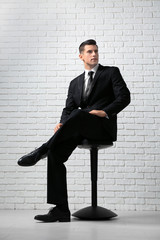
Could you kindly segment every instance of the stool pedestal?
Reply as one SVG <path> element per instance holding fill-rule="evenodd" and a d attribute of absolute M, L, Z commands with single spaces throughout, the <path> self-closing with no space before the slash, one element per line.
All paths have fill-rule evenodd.
<path fill-rule="evenodd" d="M 108 220 L 112 218 L 117 216 L 118 215 L 113 212 L 105 208 L 99 206 L 93 207 L 94 206 L 90 206 L 85 208 L 84 208 L 80 210 L 79 210 L 73 214 L 71 215 L 73 216 L 83 220 Z"/>
<path fill-rule="evenodd" d="M 91 170 L 91 189 L 92 201 L 92 205 L 90 206 L 77 211 L 78 212 L 73 213 L 72 216 L 85 220 L 106 220 L 118 216 L 115 213 L 105 208 L 98 206 L 97 205 L 97 182 L 98 162 L 98 150 L 103 148 L 107 148 L 108 147 L 113 146 L 113 144 L 112 142 L 96 141 L 89 141 L 85 139 L 79 146 L 79 148 L 83 148 L 88 149 L 90 150 Z"/>

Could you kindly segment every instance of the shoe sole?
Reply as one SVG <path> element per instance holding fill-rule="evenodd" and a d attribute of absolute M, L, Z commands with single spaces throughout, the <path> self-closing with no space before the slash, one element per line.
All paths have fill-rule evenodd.
<path fill-rule="evenodd" d="M 62 222 L 70 222 L 71 221 L 70 217 L 68 220 L 68 218 L 66 219 L 60 219 L 57 221 Z"/>
<path fill-rule="evenodd" d="M 33 218 L 36 220 L 44 222 L 49 222 L 47 223 L 52 222 L 69 222 L 72 220 L 69 218 L 65 218 L 54 220 L 47 220 L 39 219 Z"/>

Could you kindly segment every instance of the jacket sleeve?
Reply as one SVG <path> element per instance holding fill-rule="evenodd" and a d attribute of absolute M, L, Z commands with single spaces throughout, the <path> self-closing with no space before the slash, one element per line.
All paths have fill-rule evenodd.
<path fill-rule="evenodd" d="M 107 114 L 109 118 L 114 116 L 124 109 L 130 102 L 130 92 L 127 87 L 118 68 L 117 67 L 113 67 L 113 69 L 111 73 L 112 88 L 113 88 L 114 100 L 107 106 L 103 109 Z"/>
<path fill-rule="evenodd" d="M 66 122 L 66 121 L 68 118 L 71 112 L 75 109 L 77 109 L 77 107 L 73 99 L 73 83 L 71 82 L 69 86 L 68 93 L 66 101 L 65 108 L 63 108 L 62 114 L 60 119 L 60 123 L 62 123 Z"/>

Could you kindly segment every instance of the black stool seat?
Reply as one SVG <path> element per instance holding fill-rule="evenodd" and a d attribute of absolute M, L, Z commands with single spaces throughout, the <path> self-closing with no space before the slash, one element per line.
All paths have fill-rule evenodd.
<path fill-rule="evenodd" d="M 88 149 L 95 148 L 101 149 L 106 148 L 113 146 L 113 142 L 112 141 L 104 140 L 95 140 L 83 139 L 82 142 L 77 146 L 80 148 Z"/>
<path fill-rule="evenodd" d="M 80 148 L 89 149 L 90 151 L 91 168 L 91 172 L 92 194 L 92 205 L 83 209 L 79 210 L 73 214 L 72 215 L 80 219 L 89 220 L 106 220 L 118 216 L 115 213 L 105 208 L 98 206 L 97 205 L 97 179 L 98 159 L 98 150 L 101 149 L 107 148 L 113 146 L 113 142 L 112 141 L 102 140 L 93 140 L 85 139 L 77 146 Z"/>

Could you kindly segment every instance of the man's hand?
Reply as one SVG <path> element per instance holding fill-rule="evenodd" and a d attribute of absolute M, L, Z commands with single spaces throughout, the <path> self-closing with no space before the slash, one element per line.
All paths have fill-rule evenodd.
<path fill-rule="evenodd" d="M 59 123 L 55 126 L 54 131 L 56 134 L 57 130 L 61 128 L 63 124 L 62 123 Z"/>
<path fill-rule="evenodd" d="M 106 117 L 107 116 L 106 112 L 105 112 L 102 110 L 93 110 L 88 113 L 101 117 Z"/>

